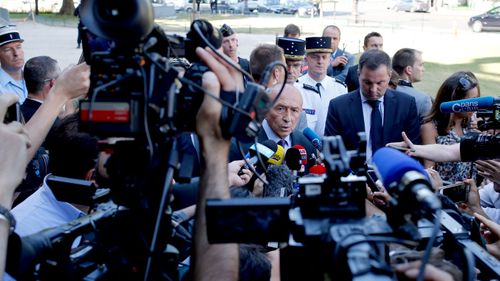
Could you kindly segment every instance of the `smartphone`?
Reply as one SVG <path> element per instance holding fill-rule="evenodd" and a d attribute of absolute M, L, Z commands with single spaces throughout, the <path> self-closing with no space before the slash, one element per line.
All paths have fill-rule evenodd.
<path fill-rule="evenodd" d="M 467 184 L 463 183 L 458 183 L 456 184 L 449 185 L 447 186 L 443 186 L 440 190 L 441 194 L 446 196 L 456 203 L 465 202 L 467 202 L 470 187 Z"/>
<path fill-rule="evenodd" d="M 6 112 L 4 119 L 4 123 L 7 124 L 16 121 L 21 123 L 22 115 L 20 108 L 20 104 L 18 103 L 16 103 L 10 106 L 9 106 Z"/>
<path fill-rule="evenodd" d="M 374 170 L 367 170 L 366 174 L 367 182 L 368 185 L 373 192 L 377 192 L 381 190 L 379 188 L 376 184 L 376 180 L 377 182 L 378 178 Z"/>
<path fill-rule="evenodd" d="M 411 148 L 399 146 L 393 145 L 388 145 L 388 147 L 394 149 L 398 150 L 402 152 L 405 152 L 409 150 Z"/>

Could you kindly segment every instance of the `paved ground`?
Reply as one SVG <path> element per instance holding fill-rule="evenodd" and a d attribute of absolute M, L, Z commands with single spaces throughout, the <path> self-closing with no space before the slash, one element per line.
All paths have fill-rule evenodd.
<path fill-rule="evenodd" d="M 404 47 L 411 47 L 424 51 L 424 61 L 442 66 L 453 65 L 462 65 L 463 69 L 470 69 L 477 72 L 480 79 L 494 82 L 486 94 L 498 96 L 496 84 L 500 83 L 500 33 L 494 32 L 473 33 L 465 25 L 466 20 L 470 14 L 477 11 L 441 11 L 437 13 L 437 18 L 444 17 L 446 24 L 428 20 L 435 17 L 436 13 L 422 14 L 397 13 L 383 10 L 378 16 L 379 19 L 397 17 L 406 19 L 406 24 L 397 25 L 385 25 L 372 21 L 367 21 L 357 25 L 346 22 L 350 17 L 324 18 L 268 17 L 264 15 L 240 19 L 225 18 L 211 22 L 216 26 L 220 26 L 225 23 L 242 28 L 253 26 L 280 30 L 287 24 L 292 22 L 300 26 L 308 36 L 313 35 L 319 35 L 323 27 L 327 24 L 336 23 L 342 28 L 342 37 L 341 44 L 346 44 L 346 50 L 352 53 L 361 52 L 362 38 L 371 31 L 377 31 L 384 35 L 384 50 L 391 55 L 397 50 Z M 40 55 L 48 55 L 58 60 L 62 68 L 77 62 L 80 56 L 81 49 L 76 49 L 76 40 L 77 32 L 76 27 L 64 27 L 50 26 L 29 21 L 15 21 L 25 41 L 24 46 L 27 58 Z M 252 49 L 260 43 L 274 43 L 276 34 L 240 33 L 240 56 L 248 57 Z M 438 77 L 428 77 L 429 80 L 436 79 L 427 87 L 423 82 L 424 90 L 434 94 L 441 81 L 451 73 L 444 73 Z M 189 25 L 179 20 L 168 20 L 161 23 L 167 31 L 178 30 L 174 25 Z M 450 24 L 449 19 L 455 19 L 456 24 Z M 184 36 L 186 32 L 176 32 Z M 372 15 L 366 12 L 365 18 Z"/>

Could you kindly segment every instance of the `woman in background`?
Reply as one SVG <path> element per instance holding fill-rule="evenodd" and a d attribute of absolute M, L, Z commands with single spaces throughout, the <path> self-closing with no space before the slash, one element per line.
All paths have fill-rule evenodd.
<path fill-rule="evenodd" d="M 436 97 L 430 112 L 424 120 L 421 131 L 422 141 L 423 144 L 445 144 L 450 145 L 460 142 L 460 138 L 470 131 L 475 129 L 472 125 L 475 118 L 475 114 L 470 112 L 456 113 L 442 113 L 439 106 L 444 102 L 480 97 L 480 90 L 478 81 L 476 77 L 472 72 L 466 71 L 460 71 L 453 74 L 445 80 L 438 90 Z M 471 178 L 475 177 L 475 170 L 472 163 L 460 162 L 448 162 L 444 163 L 437 163 L 434 167 L 439 173 L 443 180 L 453 183 L 467 178 Z M 431 167 L 435 164 L 430 161 L 425 161 L 426 169 Z"/>

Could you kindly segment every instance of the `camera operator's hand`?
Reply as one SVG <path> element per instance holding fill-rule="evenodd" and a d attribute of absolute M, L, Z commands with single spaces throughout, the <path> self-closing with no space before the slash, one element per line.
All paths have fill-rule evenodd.
<path fill-rule="evenodd" d="M 486 213 L 485 213 L 480 204 L 480 197 L 479 192 L 475 183 L 474 180 L 470 179 L 465 179 L 467 180 L 462 181 L 469 186 L 469 192 L 467 198 L 467 202 L 457 204 L 464 211 L 471 215 L 475 214 L 473 213 L 478 213 L 482 215 L 487 217 Z"/>
<path fill-rule="evenodd" d="M 432 265 L 428 264 L 425 266 L 424 281 L 454 281 L 453 276 L 447 272 L 437 268 Z M 419 274 L 419 271 L 421 264 L 420 260 L 408 263 L 396 265 L 396 272 L 402 273 L 406 277 L 411 280 L 416 280 Z"/>
<path fill-rule="evenodd" d="M 243 160 L 236 160 L 238 161 L 233 161 L 228 164 L 228 175 L 229 185 L 232 186 L 242 186 L 248 183 L 250 180 L 253 174 L 249 169 L 243 169 L 242 172 L 243 172 L 240 176 L 238 173 L 243 166 L 245 165 L 245 161 Z"/>
<path fill-rule="evenodd" d="M 75 66 L 70 66 L 63 71 L 56 81 L 55 85 L 50 91 L 44 102 L 25 126 L 32 143 L 26 162 L 26 164 L 30 161 L 44 140 L 48 132 L 52 126 L 55 120 L 60 113 L 63 106 L 66 102 L 72 99 L 87 94 L 90 84 L 90 67 L 85 64 L 80 64 Z"/>
<path fill-rule="evenodd" d="M 496 160 L 476 160 L 475 163 L 479 174 L 484 177 L 497 184 L 500 184 L 500 161 Z"/>
<path fill-rule="evenodd" d="M 499 225 L 492 221 L 481 215 L 477 213 L 473 215 L 482 223 L 482 228 L 486 228 L 487 230 L 487 234 L 483 233 L 489 244 L 487 244 L 487 248 L 488 252 L 497 258 L 500 259 L 500 225 Z"/>
<path fill-rule="evenodd" d="M 237 244 L 209 244 L 207 236 L 207 225 L 205 212 L 206 198 L 229 198 L 228 167 L 227 160 L 231 141 L 224 139 L 219 123 L 222 106 L 218 100 L 210 97 L 205 97 L 199 110 L 197 116 L 196 129 L 199 136 L 203 154 L 204 168 L 201 178 L 196 212 L 193 261 L 194 269 L 194 280 L 237 280 L 239 271 L 239 249 Z M 224 89 L 231 90 L 236 89 L 236 82 L 227 77 L 229 70 L 220 63 L 207 51 L 197 48 L 198 55 L 205 61 L 212 71 L 204 72 L 202 79 L 202 87 L 216 97 L 220 96 L 221 84 Z"/>
<path fill-rule="evenodd" d="M 241 72 L 230 65 L 213 52 L 212 50 L 207 47 L 205 49 L 198 47 L 196 50 L 197 55 L 200 57 L 215 74 L 219 80 L 222 89 L 229 92 L 236 91 L 243 91 L 244 87 L 243 80 L 243 76 Z M 220 54 L 229 60 L 231 59 L 223 54 Z"/>
<path fill-rule="evenodd" d="M 10 209 L 15 188 L 18 186 L 24 176 L 26 170 L 28 149 L 31 145 L 30 140 L 22 125 L 18 122 L 12 122 L 8 124 L 3 123 L 7 109 L 11 105 L 15 104 L 19 99 L 13 94 L 5 94 L 0 96 L 0 120 L 3 120 L 0 124 L 0 201 L 0 205 L 6 208 Z"/>
<path fill-rule="evenodd" d="M 87 95 L 90 85 L 90 66 L 84 63 L 76 65 L 72 65 L 66 68 L 57 79 L 54 87 L 49 94 L 53 98 L 63 99 L 64 103 L 69 100 L 79 97 Z"/>

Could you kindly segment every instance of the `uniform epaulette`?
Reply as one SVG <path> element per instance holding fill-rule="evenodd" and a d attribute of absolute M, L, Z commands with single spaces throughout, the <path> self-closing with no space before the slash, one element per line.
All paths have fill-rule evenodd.
<path fill-rule="evenodd" d="M 347 88 L 347 84 L 343 81 L 339 80 L 338 78 L 334 78 L 336 82 L 342 85 L 346 88 Z"/>
<path fill-rule="evenodd" d="M 318 94 L 319 94 L 318 88 L 315 87 L 304 83 L 303 86 L 304 89 L 312 91 Z"/>

